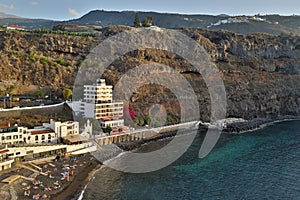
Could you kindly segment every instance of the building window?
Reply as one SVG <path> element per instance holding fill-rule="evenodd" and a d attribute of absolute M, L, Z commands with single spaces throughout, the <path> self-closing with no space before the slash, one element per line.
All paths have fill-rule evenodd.
<path fill-rule="evenodd" d="M 42 135 L 42 140 L 45 140 L 45 135 Z"/>
<path fill-rule="evenodd" d="M 35 138 L 36 142 L 38 139 L 38 135 L 36 135 Z"/>
<path fill-rule="evenodd" d="M 48 143 L 51 143 L 51 140 L 48 140 Z"/>
<path fill-rule="evenodd" d="M 16 155 L 20 155 L 20 152 L 17 152 Z"/>
<path fill-rule="evenodd" d="M 2 135 L 1 140 L 5 140 L 5 137 L 3 136 Z"/>
<path fill-rule="evenodd" d="M 48 139 L 51 139 L 51 134 L 49 134 L 48 137 Z"/>
<path fill-rule="evenodd" d="M 7 138 L 7 140 L 11 140 L 11 136 L 7 136 L 6 140 Z"/>

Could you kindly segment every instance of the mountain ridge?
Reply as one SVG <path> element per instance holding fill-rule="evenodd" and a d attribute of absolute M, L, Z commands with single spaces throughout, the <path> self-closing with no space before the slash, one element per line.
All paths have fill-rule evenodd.
<path fill-rule="evenodd" d="M 0 12 L 0 19 L 7 18 L 22 18 L 20 17 L 15 15 L 9 14 L 3 13 L 5 12 Z"/>
<path fill-rule="evenodd" d="M 274 14 L 270 15 L 260 15 L 248 16 L 244 15 L 240 16 L 231 16 L 223 14 L 218 15 L 196 14 L 188 14 L 166 13 L 138 11 L 115 11 L 93 10 L 76 19 L 62 21 L 58 21 L 43 19 L 12 18 L 0 18 L 0 25 L 8 25 L 15 24 L 24 26 L 28 29 L 38 29 L 42 27 L 50 29 L 58 25 L 68 25 L 66 24 L 85 26 L 102 26 L 118 25 L 133 26 L 136 13 L 139 13 L 140 22 L 141 21 L 149 16 L 153 18 L 152 23 L 155 25 L 166 28 L 206 28 L 216 30 L 224 29 L 233 32 L 244 34 L 261 32 L 278 35 L 282 33 L 291 33 L 300 35 L 300 16 L 295 15 L 291 16 L 283 16 Z M 228 21 L 236 21 L 233 23 L 221 24 L 217 26 L 211 26 L 227 20 Z M 246 19 L 245 23 L 237 23 L 241 19 Z"/>
<path fill-rule="evenodd" d="M 248 16 L 244 15 L 240 16 L 229 16 L 224 14 L 218 15 L 196 14 L 186 14 L 166 13 L 138 11 L 115 11 L 93 10 L 77 19 L 60 22 L 62 24 L 92 25 L 104 26 L 115 25 L 133 26 L 136 13 L 138 13 L 141 21 L 149 16 L 153 17 L 152 23 L 155 25 L 166 28 L 209 28 L 211 25 L 223 20 L 234 19 L 247 18 L 246 25 L 249 25 L 248 31 L 243 31 L 244 27 L 237 23 L 235 23 L 236 27 L 234 28 L 231 27 L 232 24 L 228 24 L 218 27 L 214 27 L 211 29 L 218 30 L 224 29 L 233 32 L 244 34 L 259 32 L 263 32 L 278 35 L 284 32 L 287 33 L 292 33 L 300 35 L 300 16 L 282 16 L 274 14 L 272 15 L 260 15 Z"/>

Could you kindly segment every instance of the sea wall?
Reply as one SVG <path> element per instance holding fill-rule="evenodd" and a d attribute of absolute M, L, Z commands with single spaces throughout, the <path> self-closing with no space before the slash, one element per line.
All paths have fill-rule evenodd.
<path fill-rule="evenodd" d="M 0 118 L 10 117 L 15 118 L 23 116 L 43 115 L 45 116 L 54 115 L 58 113 L 66 113 L 67 109 L 68 109 L 64 102 L 62 103 L 57 104 L 53 105 L 39 106 L 20 108 L 4 109 L 0 110 Z"/>

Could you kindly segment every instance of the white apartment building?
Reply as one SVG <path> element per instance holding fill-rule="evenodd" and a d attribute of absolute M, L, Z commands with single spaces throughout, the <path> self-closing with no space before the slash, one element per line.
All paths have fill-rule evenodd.
<path fill-rule="evenodd" d="M 61 138 L 65 137 L 69 135 L 79 135 L 79 123 L 74 121 L 62 122 L 56 121 L 51 119 L 49 123 L 44 123 L 43 126 L 32 129 L 28 129 L 27 127 L 21 127 L 16 124 L 13 126 L 7 125 L 9 126 L 0 126 L 0 145 L 8 144 L 6 145 L 28 144 L 32 144 L 55 143 L 59 143 Z"/>
<path fill-rule="evenodd" d="M 123 102 L 114 102 L 112 92 L 113 87 L 110 85 L 106 85 L 105 79 L 98 79 L 95 85 L 84 85 L 84 100 L 81 104 L 81 112 L 85 118 L 91 118 L 99 120 L 102 128 L 109 126 L 115 128 L 120 126 L 124 126 L 124 119 L 122 119 L 123 115 Z"/>
<path fill-rule="evenodd" d="M 71 135 L 75 135 L 79 134 L 79 122 L 71 121 L 64 122 L 56 121 L 52 119 L 50 119 L 50 123 L 43 123 L 43 127 L 46 128 L 53 130 L 57 135 L 55 136 L 58 138 L 67 137 L 65 136 Z"/>
<path fill-rule="evenodd" d="M 18 127 L 18 125 L 11 126 L 9 125 L 7 126 L 0 126 L 0 144 L 9 144 L 9 145 L 26 143 L 26 139 L 29 133 L 28 128 L 24 127 Z"/>

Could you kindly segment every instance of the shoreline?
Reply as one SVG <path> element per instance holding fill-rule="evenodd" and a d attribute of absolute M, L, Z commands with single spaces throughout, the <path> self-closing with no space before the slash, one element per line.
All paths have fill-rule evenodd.
<path fill-rule="evenodd" d="M 126 144 L 122 143 L 116 144 L 117 146 L 123 150 L 123 152 L 112 158 L 111 159 L 113 159 L 116 157 L 121 156 L 126 152 L 126 149 L 130 151 L 135 151 L 139 148 L 143 146 L 154 142 L 154 143 L 162 140 L 169 140 L 176 135 L 176 131 L 170 131 L 163 133 L 159 134 L 159 136 L 145 141 L 138 141 L 126 142 Z M 300 120 L 300 117 L 289 117 L 291 116 L 283 118 L 279 119 L 280 118 L 275 119 L 268 119 L 260 120 L 260 124 L 258 127 L 243 131 L 243 132 L 236 133 L 232 132 L 233 133 L 228 133 L 223 131 L 223 133 L 232 134 L 241 134 L 254 131 L 259 130 L 272 125 L 278 123 L 289 121 L 296 121 Z M 93 170 L 91 174 L 92 174 L 89 180 L 82 189 L 81 191 L 77 190 L 78 192 L 75 199 L 73 200 L 82 200 L 87 187 L 93 179 L 92 179 L 97 172 L 103 168 L 101 167 L 106 167 L 103 164 L 100 168 Z M 247 125 L 251 125 L 251 123 L 255 122 L 256 125 L 257 120 L 255 119 L 253 120 L 243 122 L 249 124 Z M 197 129 L 200 131 L 204 131 L 208 129 L 202 125 Z M 111 160 L 109 159 L 107 161 Z"/>
<path fill-rule="evenodd" d="M 50 160 L 45 162 L 35 163 L 35 166 L 42 168 L 38 171 L 43 172 L 43 175 L 28 169 L 33 167 L 27 164 L 29 168 L 15 167 L 10 170 L 0 174 L 2 179 L 13 176 L 20 176 L 18 179 L 9 184 L 0 183 L 2 189 L 8 188 L 8 191 L 1 191 L 1 199 L 5 200 L 14 199 L 63 199 L 77 199 L 79 194 L 83 189 L 85 185 L 89 182 L 97 170 L 103 166 L 101 162 L 94 158 L 90 153 L 73 156 L 67 156 L 63 157 L 58 160 Z M 68 171 L 70 175 L 62 179 L 62 173 Z M 21 178 L 23 177 L 31 178 L 29 179 Z M 24 194 L 29 192 L 29 195 Z M 68 169 L 64 167 L 70 167 Z"/>
<path fill-rule="evenodd" d="M 96 168 L 92 171 L 91 172 L 89 175 L 89 177 L 85 180 L 87 180 L 84 187 L 82 189 L 76 196 L 76 198 L 71 199 L 73 200 L 82 200 L 83 198 L 84 192 L 85 194 L 86 189 L 88 186 L 94 179 L 95 174 L 99 171 L 104 167 L 106 166 L 104 165 L 100 165 L 100 166 Z"/>
<path fill-rule="evenodd" d="M 283 117 L 278 117 L 273 119 L 269 118 L 258 118 L 242 122 L 235 122 L 227 125 L 222 131 L 222 133 L 231 134 L 241 134 L 258 130 L 262 129 L 266 127 L 274 124 L 277 123 L 289 121 L 296 121 L 300 120 L 300 116 L 281 116 Z"/>
<path fill-rule="evenodd" d="M 60 190 L 50 196 L 50 200 L 61 199 L 69 199 L 78 200 L 82 199 L 86 190 L 96 173 L 104 167 L 106 166 L 96 159 L 93 155 L 89 154 L 91 156 L 95 158 L 86 166 L 74 176 L 72 180 L 68 183 Z M 295 121 L 300 120 L 300 117 L 290 116 L 283 117 L 274 119 L 257 119 L 241 122 L 234 122 L 230 124 L 227 124 L 226 128 L 223 129 L 222 133 L 229 134 L 241 134 L 258 130 L 277 123 L 288 121 Z M 122 155 L 125 151 L 135 151 L 142 146 L 155 142 L 163 140 L 170 140 L 176 135 L 177 131 L 169 131 L 165 132 L 159 133 L 154 137 L 147 140 L 126 142 L 115 144 L 123 151 L 115 157 Z M 205 131 L 208 127 L 201 124 L 198 128 L 198 133 Z M 190 129 L 184 130 L 182 136 L 188 133 Z M 236 131 L 229 131 L 234 130 Z"/>
<path fill-rule="evenodd" d="M 75 176 L 73 180 L 65 187 L 62 190 L 55 194 L 51 196 L 50 200 L 61 199 L 72 199 L 77 200 L 82 191 L 88 183 L 89 183 L 96 171 L 102 167 L 102 164 L 96 160 L 95 160 L 87 166 L 80 172 L 76 175 Z"/>
<path fill-rule="evenodd" d="M 61 191 L 51 197 L 51 199 L 63 199 L 82 200 L 84 196 L 86 189 L 93 179 L 96 173 L 102 169 L 105 165 L 99 163 L 93 167 L 84 169 L 84 172 L 81 172 L 75 176 L 71 183 L 68 185 Z M 267 119 L 256 119 L 243 122 L 243 126 L 241 126 L 241 129 L 244 129 L 244 125 L 246 124 L 250 127 L 255 127 L 250 129 L 241 131 L 236 133 L 236 132 L 228 132 L 223 130 L 222 133 L 233 134 L 241 134 L 254 131 L 259 130 L 277 123 L 288 121 L 295 121 L 300 120 L 300 117 L 285 117 L 287 118 Z M 163 140 L 168 140 L 175 136 L 177 131 L 171 131 L 167 132 L 161 133 L 156 137 L 148 140 L 127 142 L 126 144 L 122 143 L 115 144 L 124 151 L 114 157 L 121 156 L 124 152 L 129 151 L 135 151 L 142 146 L 155 142 Z M 197 130 L 203 131 L 207 130 L 207 127 L 201 125 Z M 235 122 L 227 125 L 230 126 L 233 124 L 236 126 Z M 187 133 L 190 130 L 186 130 Z M 240 121 L 236 123 L 241 123 Z"/>
<path fill-rule="evenodd" d="M 222 134 L 242 134 L 262 129 L 273 124 L 288 121 L 296 121 L 300 120 L 300 116 L 281 116 L 283 117 L 278 117 L 273 119 L 269 118 L 258 118 L 250 120 L 246 120 L 242 122 L 236 122 L 228 123 L 222 130 Z M 117 143 L 116 144 L 119 148 L 125 151 L 134 151 L 141 147 L 141 146 L 146 145 L 153 142 L 157 142 L 157 141 L 170 139 L 176 136 L 177 130 L 172 131 L 164 132 L 158 134 L 154 137 L 149 139 L 137 141 L 131 141 L 127 142 Z M 213 124 L 201 123 L 203 124 L 199 124 L 198 131 L 197 135 L 198 134 L 202 132 L 206 132 L 209 126 Z M 188 132 L 189 132 L 189 129 L 183 131 L 183 133 Z"/>

